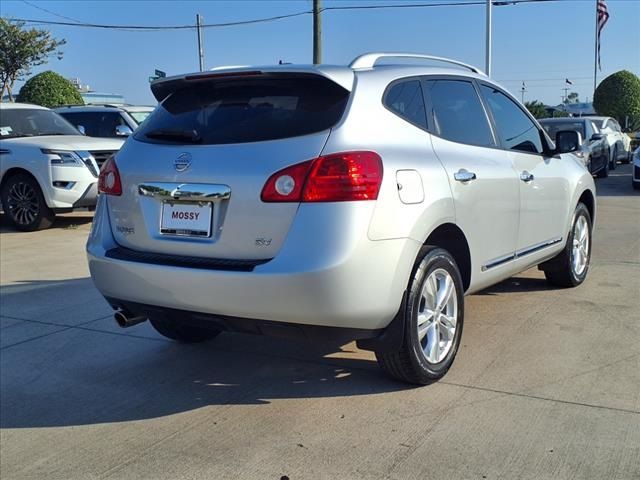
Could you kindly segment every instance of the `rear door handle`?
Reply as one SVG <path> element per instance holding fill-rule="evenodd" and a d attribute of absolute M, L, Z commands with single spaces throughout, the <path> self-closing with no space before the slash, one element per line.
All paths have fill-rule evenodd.
<path fill-rule="evenodd" d="M 534 175 L 529 172 L 525 170 L 520 174 L 520 178 L 523 182 L 528 183 L 534 180 Z"/>
<path fill-rule="evenodd" d="M 468 171 L 464 169 L 460 169 L 458 172 L 454 173 L 454 179 L 457 181 L 465 183 L 474 180 L 476 180 L 477 177 L 475 173 L 471 172 Z"/>

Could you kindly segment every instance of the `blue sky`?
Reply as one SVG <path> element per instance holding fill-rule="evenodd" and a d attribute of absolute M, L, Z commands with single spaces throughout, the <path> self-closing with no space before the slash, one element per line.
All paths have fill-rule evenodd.
<path fill-rule="evenodd" d="M 582 100 L 592 99 L 593 80 L 595 0 L 563 0 L 555 2 L 494 7 L 493 77 L 519 96 L 523 80 L 526 84 L 525 100 L 537 99 L 553 105 L 560 102 L 567 77 Z M 483 6 L 404 8 L 348 11 L 328 11 L 323 13 L 323 63 L 346 64 L 359 54 L 370 51 L 412 51 L 452 57 L 484 68 L 485 10 Z M 54 58 L 46 65 L 35 69 L 34 73 L 49 69 L 68 77 L 78 77 L 96 91 L 124 94 L 128 102 L 150 104 L 154 101 L 149 91 L 148 78 L 157 67 L 170 75 L 198 70 L 196 31 L 131 32 L 60 26 L 49 26 L 54 35 L 67 40 L 62 61 Z M 259 18 L 311 10 L 312 0 L 109 1 L 1 0 L 0 7 L 1 16 L 44 20 L 65 21 L 37 7 L 87 23 L 142 25 L 182 25 L 195 23 L 196 12 L 202 14 L 206 24 Z M 206 29 L 204 35 L 206 68 L 221 65 L 272 64 L 282 60 L 295 63 L 312 63 L 312 15 L 296 17 L 262 24 Z M 610 18 L 602 37 L 602 69 L 598 79 L 625 68 L 640 76 L 640 0 L 607 0 Z M 424 3 L 443 0 L 400 0 L 323 0 L 323 6 Z"/>

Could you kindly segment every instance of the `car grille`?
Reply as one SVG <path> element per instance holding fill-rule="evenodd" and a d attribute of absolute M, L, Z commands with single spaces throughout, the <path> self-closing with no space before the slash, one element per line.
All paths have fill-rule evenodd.
<path fill-rule="evenodd" d="M 91 154 L 94 158 L 97 164 L 99 171 L 102 167 L 102 166 L 110 156 L 117 152 L 115 151 L 117 150 L 100 150 L 96 151 L 90 151 Z"/>

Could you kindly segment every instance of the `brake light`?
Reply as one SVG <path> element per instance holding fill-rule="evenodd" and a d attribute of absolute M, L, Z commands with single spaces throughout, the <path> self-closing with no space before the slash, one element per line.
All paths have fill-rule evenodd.
<path fill-rule="evenodd" d="M 120 196 L 122 193 L 122 187 L 120 175 L 115 161 L 115 157 L 111 155 L 103 165 L 100 172 L 98 182 L 98 189 L 100 193 L 111 195 Z"/>
<path fill-rule="evenodd" d="M 382 160 L 377 153 L 369 151 L 356 151 L 331 154 L 288 167 L 272 175 L 265 184 L 260 198 L 265 202 L 327 202 L 373 200 L 377 199 L 383 175 Z"/>

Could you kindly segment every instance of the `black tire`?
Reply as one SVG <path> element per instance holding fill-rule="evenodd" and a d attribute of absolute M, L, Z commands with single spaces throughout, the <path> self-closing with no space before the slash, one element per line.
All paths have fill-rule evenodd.
<path fill-rule="evenodd" d="M 640 190 L 640 181 L 632 181 L 632 185 L 633 189 L 638 190 Z"/>
<path fill-rule="evenodd" d="M 618 146 L 614 147 L 613 153 L 611 155 L 610 166 L 610 170 L 615 170 L 617 165 L 617 156 L 618 154 L 617 147 Z"/>
<path fill-rule="evenodd" d="M 588 273 L 591 258 L 592 242 L 592 224 L 591 217 L 587 208 L 584 204 L 579 203 L 576 208 L 571 226 L 570 232 L 568 233 L 566 245 L 562 252 L 552 259 L 541 265 L 543 271 L 548 282 L 555 286 L 567 288 L 575 287 L 584 282 Z M 574 239 L 576 235 L 576 225 L 582 217 L 586 220 L 588 240 L 588 245 L 586 249 L 586 264 L 583 271 L 577 271 L 574 267 Z"/>
<path fill-rule="evenodd" d="M 444 249 L 432 246 L 425 246 L 421 250 L 415 265 L 408 288 L 409 296 L 404 314 L 405 328 L 403 343 L 399 351 L 393 352 L 376 352 L 376 357 L 381 368 L 392 377 L 405 382 L 422 385 L 430 383 L 443 377 L 453 363 L 461 339 L 464 317 L 464 291 L 460 273 L 453 257 Z M 455 312 L 456 321 L 455 330 L 448 352 L 436 364 L 429 361 L 423 348 L 428 348 L 430 337 L 426 333 L 421 342 L 418 333 L 418 313 L 425 308 L 425 298 L 423 298 L 423 288 L 428 278 L 442 272 L 446 272 L 453 283 L 453 294 L 458 308 L 449 311 L 450 304 L 446 308 L 446 313 L 451 314 Z M 436 326 L 435 333 L 441 338 L 440 329 L 444 326 Z M 436 324 L 435 320 L 430 324 Z"/>
<path fill-rule="evenodd" d="M 149 319 L 151 324 L 156 330 L 160 334 L 170 339 L 183 343 L 197 343 L 206 341 L 215 338 L 221 331 L 219 330 L 199 327 L 182 323 L 178 319 L 166 318 Z"/>
<path fill-rule="evenodd" d="M 598 173 L 597 177 L 600 178 L 607 178 L 609 175 L 609 162 L 607 161 L 608 162 L 604 162 L 604 167 L 602 167 Z"/>
<path fill-rule="evenodd" d="M 14 174 L 4 182 L 0 195 L 4 211 L 12 224 L 20 231 L 34 231 L 48 228 L 53 224 L 55 217 L 54 212 L 47 206 L 38 182 L 32 176 L 22 173 Z"/>

